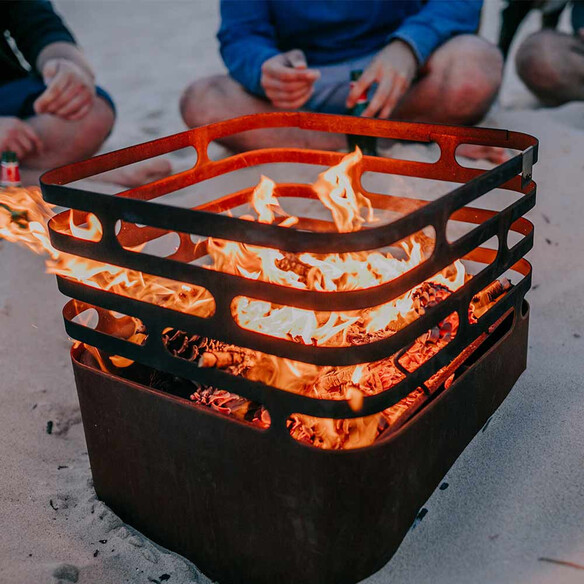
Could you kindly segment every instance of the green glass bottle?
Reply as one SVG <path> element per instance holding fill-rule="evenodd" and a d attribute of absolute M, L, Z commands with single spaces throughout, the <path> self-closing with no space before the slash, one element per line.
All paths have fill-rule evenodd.
<path fill-rule="evenodd" d="M 377 156 L 377 138 L 372 136 L 354 135 L 347 135 L 348 144 L 350 153 L 358 146 L 364 155 Z M 354 106 L 350 109 L 348 113 L 355 116 L 361 116 L 370 103 L 367 96 L 367 91 L 365 91 L 357 100 Z M 363 71 L 359 69 L 350 71 L 351 88 L 361 76 Z"/>

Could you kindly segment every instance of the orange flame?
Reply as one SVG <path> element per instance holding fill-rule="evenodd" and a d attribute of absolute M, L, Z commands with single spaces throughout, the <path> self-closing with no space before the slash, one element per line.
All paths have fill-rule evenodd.
<path fill-rule="evenodd" d="M 420 232 L 401 242 L 389 251 L 375 250 L 355 253 L 293 254 L 269 248 L 210 238 L 205 241 L 211 269 L 299 289 L 326 292 L 345 291 L 369 288 L 391 281 L 422 263 L 428 255 L 423 243 L 429 239 Z M 94 287 L 204 317 L 212 314 L 215 308 L 212 296 L 202 288 L 59 252 L 52 247 L 48 237 L 47 222 L 54 215 L 53 207 L 43 201 L 38 188 L 10 188 L 0 191 L 0 237 L 22 244 L 35 252 L 48 254 L 47 271 L 64 276 Z M 391 335 L 417 317 L 414 307 L 414 289 L 398 298 L 367 310 L 348 312 L 318 312 L 274 304 L 247 297 L 235 297 L 232 307 L 232 315 L 241 327 L 263 334 L 306 344 L 342 346 L 367 341 L 363 336 L 368 334 L 380 338 Z M 350 232 L 362 229 L 376 220 L 370 200 L 359 189 L 356 171 L 363 155 L 358 149 L 320 175 L 313 188 L 323 206 L 328 209 L 337 232 Z M 247 376 L 290 391 L 309 392 L 316 397 L 332 397 L 327 385 L 317 382 L 333 370 L 263 354 L 259 363 Z M 288 227 L 295 225 L 301 220 L 283 210 L 276 195 L 277 185 L 263 175 L 251 198 L 256 217 L 244 216 L 248 220 Z M 320 435 L 319 440 L 328 447 L 337 447 L 341 426 L 353 429 L 348 444 L 371 441 L 377 430 L 377 416 L 353 420 L 319 420 L 312 425 Z M 347 399 L 354 410 L 359 412 L 365 394 L 378 392 L 371 372 L 361 366 L 335 369 L 335 373 L 347 378 L 335 391 L 334 399 Z M 98 242 L 102 236 L 102 225 L 94 215 L 70 211 L 69 230 L 74 237 Z M 466 277 L 462 263 L 458 261 L 429 279 L 454 291 L 463 285 Z M 127 316 L 135 326 L 123 337 L 137 343 L 143 342 L 148 334 L 137 320 Z M 301 435 L 306 421 L 318 419 L 299 415 L 293 419 L 293 426 Z M 112 357 L 112 363 L 118 367 L 129 366 L 131 361 L 122 357 Z M 392 374 L 397 378 L 403 375 L 396 370 Z M 363 339 L 355 338 L 356 329 Z"/>
<path fill-rule="evenodd" d="M 287 254 L 279 250 L 208 238 L 208 250 L 213 262 L 212 268 L 234 274 L 296 288 L 332 292 L 368 288 L 392 281 L 424 261 L 421 243 L 414 237 L 399 244 L 406 257 L 400 259 L 388 252 L 384 253 L 377 251 L 336 254 Z M 396 331 L 389 326 L 410 315 L 413 307 L 412 290 L 397 299 L 369 310 L 356 313 L 318 312 L 286 306 L 277 306 L 268 302 L 242 297 L 236 298 L 232 307 L 233 315 L 240 326 L 253 331 L 306 344 L 325 345 L 347 345 L 346 332 L 358 321 L 363 321 L 368 333 L 384 331 L 389 335 Z M 358 149 L 354 153 L 347 155 L 340 163 L 321 174 L 314 187 L 320 201 L 328 209 L 339 232 L 356 231 L 375 220 L 371 202 L 361 192 L 355 189 L 350 174 L 363 157 Z M 298 223 L 298 217 L 288 215 L 281 207 L 274 193 L 275 183 L 263 177 L 253 192 L 251 201 L 259 222 L 274 223 L 276 214 L 286 218 L 280 225 Z M 453 269 L 448 268 L 431 279 L 454 291 L 464 284 L 465 273 L 462 262 L 456 261 Z M 366 217 L 361 214 L 364 208 Z"/>
<path fill-rule="evenodd" d="M 39 254 L 48 254 L 50 259 L 46 260 L 47 272 L 66 277 L 93 287 L 114 292 L 151 303 L 171 305 L 181 311 L 202 316 L 208 316 L 214 312 L 214 300 L 205 289 L 128 269 L 75 256 L 58 251 L 51 245 L 48 234 L 47 223 L 54 214 L 54 207 L 43 200 L 40 189 L 33 187 L 0 189 L 0 237 L 12 242 L 18 243 Z M 79 238 L 98 242 L 103 234 L 99 220 L 92 214 L 86 214 L 86 223 L 79 225 L 74 222 L 75 211 L 70 211 L 69 226 L 72 235 Z M 138 319 L 132 318 L 135 324 L 135 332 L 129 335 L 129 340 L 136 342 L 144 341 L 146 335 L 139 331 L 141 324 Z M 132 364 L 129 360 L 117 357 L 118 366 Z"/>

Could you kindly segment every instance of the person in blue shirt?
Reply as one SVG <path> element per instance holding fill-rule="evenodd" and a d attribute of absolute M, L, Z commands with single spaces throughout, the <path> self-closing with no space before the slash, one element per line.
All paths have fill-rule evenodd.
<path fill-rule="evenodd" d="M 497 48 L 474 34 L 478 28 L 483 0 L 221 0 L 220 50 L 229 74 L 197 80 L 186 89 L 181 99 L 181 113 L 188 127 L 195 127 L 240 115 L 281 110 L 304 110 L 328 113 L 346 113 L 364 91 L 368 92 L 370 103 L 363 116 L 453 124 L 476 124 L 483 118 L 496 97 L 502 78 L 502 56 Z M 297 129 L 267 129 L 224 139 L 229 148 L 239 150 L 284 144 L 292 146 L 338 149 L 346 145 L 343 136 L 302 132 Z M 350 72 L 353 68 L 365 70 L 360 79 L 350 90 Z M 469 146 L 468 156 L 481 157 L 480 148 Z"/>

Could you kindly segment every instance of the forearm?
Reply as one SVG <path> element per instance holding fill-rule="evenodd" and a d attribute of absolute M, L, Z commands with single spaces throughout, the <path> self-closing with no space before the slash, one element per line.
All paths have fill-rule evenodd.
<path fill-rule="evenodd" d="M 262 63 L 280 52 L 277 47 L 275 31 L 270 19 L 269 6 L 267 0 L 255 0 L 251 2 L 241 2 L 237 0 L 221 0 L 221 25 L 217 35 L 220 45 L 221 56 L 232 77 L 252 93 L 263 95 L 263 90 L 260 84 L 261 69 Z"/>
<path fill-rule="evenodd" d="M 228 69 L 231 76 L 250 92 L 257 95 L 264 95 L 264 91 L 260 83 L 262 64 L 268 59 L 280 53 L 277 49 L 273 48 L 257 46 L 246 46 L 243 43 L 238 46 L 229 47 L 229 50 L 222 50 L 222 56 L 225 64 Z"/>
<path fill-rule="evenodd" d="M 92 69 L 81 50 L 74 44 L 67 42 L 55 42 L 48 45 L 41 50 L 38 56 L 36 64 L 36 69 L 42 73 L 45 64 L 51 60 L 56 59 L 61 59 L 69 61 L 75 64 L 79 67 L 93 80 L 96 78 Z"/>

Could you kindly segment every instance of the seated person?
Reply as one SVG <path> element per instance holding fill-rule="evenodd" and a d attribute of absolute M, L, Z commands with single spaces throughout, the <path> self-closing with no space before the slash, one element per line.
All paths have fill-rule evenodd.
<path fill-rule="evenodd" d="M 516 65 L 519 76 L 526 85 L 540 100 L 544 104 L 550 106 L 556 106 L 572 101 L 584 101 L 584 0 L 575 0 L 570 7 L 573 35 L 547 28 L 531 35 L 520 46 L 516 55 Z"/>
<path fill-rule="evenodd" d="M 558 26 L 559 18 L 569 0 L 506 0 L 506 4 L 501 13 L 501 22 L 498 46 L 506 60 L 513 40 L 522 22 L 525 18 L 532 10 L 537 9 L 541 11 L 541 20 L 542 28 L 549 28 L 554 29 Z"/>
<path fill-rule="evenodd" d="M 328 113 L 346 113 L 364 91 L 368 91 L 370 103 L 363 116 L 452 124 L 476 124 L 482 119 L 495 99 L 501 82 L 502 58 L 498 49 L 476 35 L 482 4 L 481 0 L 388 2 L 380 0 L 330 2 L 319 0 L 297 2 L 281 0 L 221 0 L 220 51 L 229 73 L 195 81 L 185 91 L 181 100 L 181 113 L 188 127 L 195 127 L 245 114 L 296 109 Z M 295 128 L 263 130 L 223 139 L 224 144 L 236 151 L 279 145 L 334 149 L 346 147 L 346 140 L 341 135 L 308 133 Z M 491 149 L 466 145 L 465 155 L 475 157 L 490 156 Z M 361 79 L 350 90 L 350 70 L 364 69 Z M 501 150 L 491 153 L 499 159 Z"/>
<path fill-rule="evenodd" d="M 93 72 L 70 32 L 46 0 L 5 0 L 0 3 L 0 21 L 3 34 L 0 38 L 0 151 L 10 150 L 16 153 L 20 161 L 23 184 L 37 184 L 39 175 L 46 170 L 89 157 L 96 153 L 112 129 L 115 117 L 113 100 L 102 88 L 96 87 Z M 150 164 L 100 177 L 105 180 L 132 187 L 170 172 L 168 161 L 156 161 L 155 165 Z"/>

